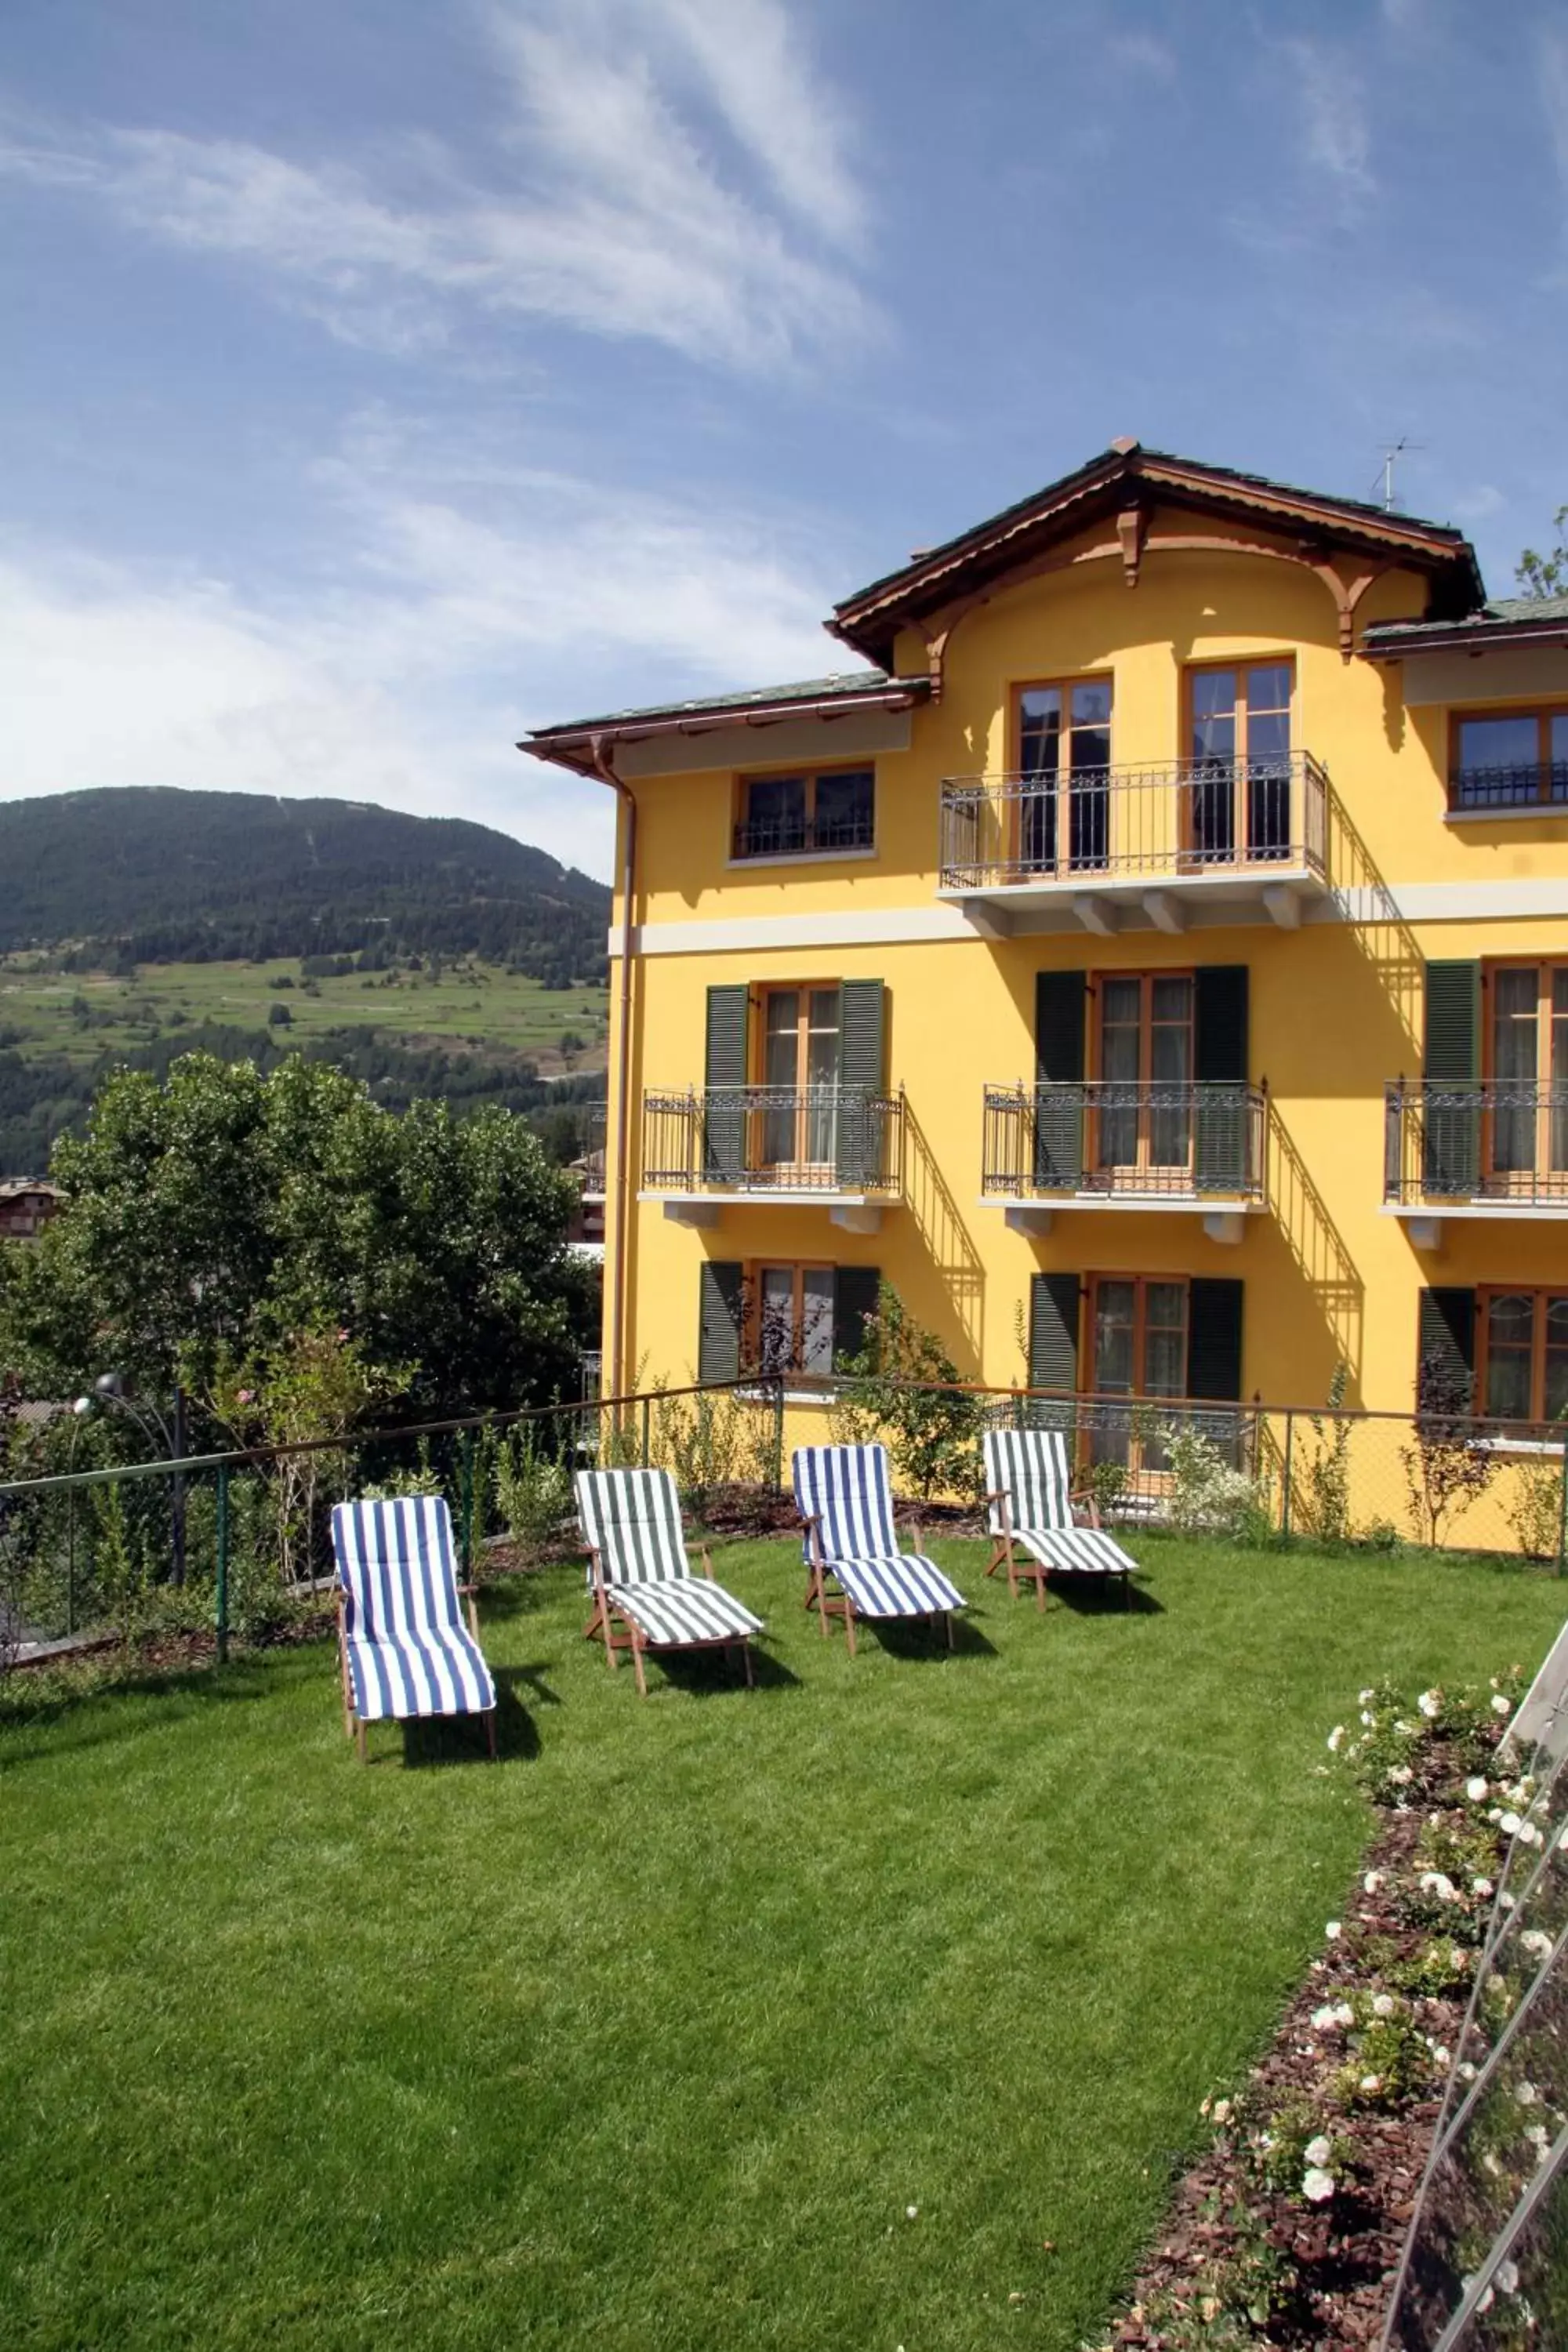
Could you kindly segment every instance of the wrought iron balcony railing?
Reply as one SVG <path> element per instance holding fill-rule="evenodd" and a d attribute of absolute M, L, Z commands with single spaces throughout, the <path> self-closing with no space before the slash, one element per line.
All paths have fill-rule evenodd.
<path fill-rule="evenodd" d="M 1447 1201 L 1508 1205 L 1568 1205 L 1568 1084 L 1515 1082 L 1458 1087 L 1400 1080 L 1385 1090 L 1384 1202 L 1392 1205 L 1415 1205 Z"/>
<path fill-rule="evenodd" d="M 1263 1197 L 1266 1097 L 1261 1087 L 1237 1082 L 1133 1083 L 1087 1081 L 984 1088 L 983 1192 L 1010 1198 L 1096 1194 L 1171 1200 L 1215 1197 L 1258 1201 Z"/>
<path fill-rule="evenodd" d="M 1449 779 L 1449 804 L 1452 813 L 1483 813 L 1493 810 L 1524 809 L 1545 806 L 1568 814 L 1568 761 L 1506 763 L 1457 770 Z"/>
<path fill-rule="evenodd" d="M 874 837 L 873 811 L 868 807 L 843 813 L 794 818 L 744 819 L 733 828 L 731 854 L 735 860 L 872 847 Z"/>
<path fill-rule="evenodd" d="M 816 1193 L 845 1192 L 892 1194 L 901 1183 L 902 1095 L 884 1097 L 864 1089 L 825 1087 L 802 1090 L 748 1087 L 644 1094 L 642 1181 L 648 1191 Z"/>
<path fill-rule="evenodd" d="M 1070 776 L 1006 774 L 946 779 L 942 787 L 941 879 L 947 890 L 980 890 L 1020 885 L 1091 888 L 1099 882 L 1175 883 L 1240 872 L 1266 882 L 1270 871 L 1302 872 L 1326 880 L 1328 851 L 1328 787 L 1325 773 L 1310 753 L 1298 752 L 1266 760 L 1205 761 L 1078 772 Z"/>

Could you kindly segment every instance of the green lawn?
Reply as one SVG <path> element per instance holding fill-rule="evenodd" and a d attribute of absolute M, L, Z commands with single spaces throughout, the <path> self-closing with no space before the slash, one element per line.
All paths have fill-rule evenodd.
<path fill-rule="evenodd" d="M 184 1022 L 266 1028 L 270 1010 L 281 1003 L 292 1016 L 288 1036 L 302 1041 L 344 1026 L 375 1025 L 394 1039 L 431 1039 L 450 1046 L 468 1042 L 491 1054 L 511 1050 L 530 1055 L 544 1072 L 563 1067 L 558 1041 L 570 1031 L 584 1043 L 571 1066 L 585 1071 L 604 1068 L 608 992 L 601 986 L 549 992 L 536 981 L 468 958 L 447 963 L 437 979 L 428 971 L 323 979 L 306 995 L 298 961 L 148 964 L 132 978 L 52 971 L 41 958 L 0 958 L 0 1028 L 18 1033 L 26 1050 L 56 1052 L 86 1063 L 104 1052 L 144 1045 L 180 1015 Z M 269 985 L 282 977 L 296 982 L 289 991 Z"/>
<path fill-rule="evenodd" d="M 771 1621 L 763 1686 L 748 1696 L 710 1661 L 654 1683 L 647 1703 L 580 1640 L 582 1589 L 563 1571 L 487 1594 L 484 1637 L 506 1691 L 500 1768 L 458 1733 L 374 1730 L 367 1769 L 343 1741 L 330 1651 L 283 1653 L 157 1688 L 108 1694 L 0 1734 L 1 2303 L 6 2347 L 595 2347 L 595 2352 L 896 2352 L 1078 2346 L 1124 2284 L 1199 2126 L 1198 2101 L 1244 2069 L 1340 1906 L 1367 1826 L 1359 1802 L 1323 1771 L 1325 1734 L 1374 1675 L 1457 1679 L 1540 1658 L 1563 1612 L 1564 1589 L 1547 1578 L 1476 1564 L 1256 1557 L 1150 1539 L 1140 1608 L 1010 1604 L 971 1544 L 934 1548 L 975 1599 L 957 1655 L 867 1638 L 855 1664 L 804 1618 L 792 1546 L 721 1548 L 716 1570 Z"/>

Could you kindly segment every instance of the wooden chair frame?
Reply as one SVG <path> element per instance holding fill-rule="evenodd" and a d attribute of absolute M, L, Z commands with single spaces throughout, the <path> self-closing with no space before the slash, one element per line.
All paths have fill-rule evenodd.
<path fill-rule="evenodd" d="M 846 1628 L 847 1654 L 854 1658 L 857 1648 L 855 1603 L 823 1554 L 821 1540 L 821 1515 L 802 1517 L 809 1549 L 807 1587 L 803 1606 L 808 1611 L 816 1606 L 819 1613 L 819 1628 L 825 1639 L 829 1635 L 829 1616 L 842 1616 Z M 915 1612 L 913 1617 L 874 1622 L 915 1622 L 916 1618 L 944 1626 L 948 1650 L 956 1647 L 952 1610 Z M 894 1534 L 902 1532 L 912 1538 L 912 1549 L 917 1553 L 923 1551 L 923 1535 L 920 1524 L 912 1519 L 900 1523 L 895 1519 Z M 831 1577 L 838 1588 L 837 1593 L 828 1593 L 826 1580 Z"/>
<path fill-rule="evenodd" d="M 984 1504 L 998 1507 L 1003 1522 L 1002 1531 L 994 1537 L 992 1555 L 986 1570 L 988 1578 L 1005 1567 L 1010 1597 L 1016 1599 L 1020 1577 L 1034 1580 L 1038 1611 L 1045 1612 L 1047 1584 L 1053 1570 L 1031 1553 L 1019 1559 L 1016 1548 L 1018 1534 L 1013 1524 L 1012 1496 L 1005 1489 L 987 1492 Z M 1068 1490 L 1068 1507 L 1075 1514 L 1075 1524 L 1100 1533 L 1103 1530 L 1097 1499 L 1089 1487 Z M 1121 1580 L 1129 1589 L 1131 1578 L 1122 1571 Z M 1124 1588 L 1124 1605 L 1130 1605 L 1130 1592 Z"/>
<path fill-rule="evenodd" d="M 345 1736 L 352 1740 L 356 1735 L 361 1764 L 368 1761 L 366 1734 L 368 1719 L 357 1717 L 353 1712 L 352 1677 L 349 1665 L 346 1630 L 346 1604 L 348 1596 L 340 1580 L 335 1589 L 336 1620 L 340 1658 L 340 1675 L 343 1706 Z M 477 1612 L 478 1586 L 470 1582 L 458 1585 L 458 1593 L 468 1600 L 468 1630 L 477 1646 L 479 1642 Z M 494 1706 L 481 1711 L 485 1724 L 490 1761 L 499 1761 Z M 393 1718 L 403 1720 L 458 1720 L 458 1714 L 448 1716 Z M 461 1709 L 463 1716 L 474 1711 Z"/>
<path fill-rule="evenodd" d="M 664 1651 L 740 1650 L 746 1687 L 756 1686 L 749 1632 L 673 1643 L 650 1643 L 616 1596 L 621 1588 L 605 1579 L 600 1549 L 588 1547 L 595 1606 L 584 1630 L 584 1639 L 604 1638 L 607 1664 L 613 1672 L 618 1665 L 617 1652 L 630 1651 L 638 1695 L 647 1696 L 645 1659 L 649 1653 L 657 1656 Z M 697 1547 L 701 1576 L 715 1582 L 709 1549 L 703 1542 Z M 619 1619 L 624 1630 L 616 1632 L 612 1620 Z"/>

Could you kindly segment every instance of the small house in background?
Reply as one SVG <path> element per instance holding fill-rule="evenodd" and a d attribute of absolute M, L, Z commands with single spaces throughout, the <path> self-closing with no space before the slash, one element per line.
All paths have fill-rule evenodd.
<path fill-rule="evenodd" d="M 568 1171 L 579 1187 L 580 1203 L 572 1222 L 570 1236 L 572 1243 L 602 1255 L 605 1236 L 605 1148 L 604 1107 L 595 1105 L 587 1113 L 583 1153 L 569 1164 Z"/>
<path fill-rule="evenodd" d="M 58 1211 L 61 1200 L 58 1187 L 44 1179 L 0 1179 L 0 1239 L 35 1239 Z"/>

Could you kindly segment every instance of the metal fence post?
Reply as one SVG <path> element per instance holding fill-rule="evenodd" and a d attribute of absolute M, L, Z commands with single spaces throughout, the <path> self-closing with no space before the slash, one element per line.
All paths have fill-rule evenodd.
<path fill-rule="evenodd" d="M 784 1490 L 784 1465 L 785 1398 L 782 1376 L 775 1386 L 773 1401 L 773 1456 L 775 1490 L 782 1494 Z"/>
<path fill-rule="evenodd" d="M 459 1445 L 460 1471 L 461 1550 L 464 1581 L 471 1580 L 473 1540 L 474 1484 L 473 1434 L 470 1429 L 466 1428 L 460 1433 Z"/>
<path fill-rule="evenodd" d="M 1559 1576 L 1568 1572 L 1568 1435 L 1565 1435 L 1560 1456 L 1559 1526 L 1556 1567 Z"/>
<path fill-rule="evenodd" d="M 217 1663 L 226 1663 L 228 1649 L 229 1477 L 227 1466 L 220 1464 L 216 1475 L 216 1636 Z"/>
<path fill-rule="evenodd" d="M 1294 1412 L 1287 1408 L 1281 1488 L 1281 1537 L 1288 1539 L 1291 1532 L 1292 1466 Z"/>
<path fill-rule="evenodd" d="M 649 1465 L 650 1428 L 650 1401 L 646 1395 L 642 1402 L 641 1421 L 641 1466 L 646 1470 Z"/>

